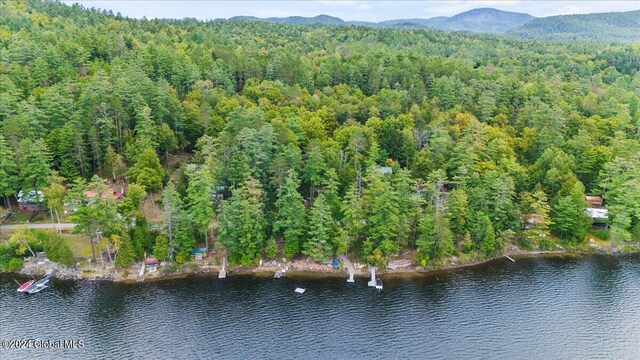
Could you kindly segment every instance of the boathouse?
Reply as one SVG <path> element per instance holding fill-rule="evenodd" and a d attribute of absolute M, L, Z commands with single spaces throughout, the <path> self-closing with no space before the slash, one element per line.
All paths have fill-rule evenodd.
<path fill-rule="evenodd" d="M 145 261 L 146 270 L 150 272 L 156 272 L 158 268 L 159 262 L 155 257 L 151 256 L 146 258 Z"/>

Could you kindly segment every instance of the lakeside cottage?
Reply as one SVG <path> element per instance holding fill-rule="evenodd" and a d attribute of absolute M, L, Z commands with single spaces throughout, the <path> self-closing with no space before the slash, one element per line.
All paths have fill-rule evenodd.
<path fill-rule="evenodd" d="M 195 247 L 191 252 L 191 257 L 196 261 L 202 261 L 207 255 L 207 248 L 205 247 Z"/>
<path fill-rule="evenodd" d="M 41 190 L 37 191 L 33 190 L 26 193 L 20 190 L 17 196 L 17 203 L 20 211 L 25 212 L 32 212 L 42 210 L 40 205 L 44 200 L 44 196 Z"/>
<path fill-rule="evenodd" d="M 599 195 L 585 195 L 585 202 L 587 206 L 585 209 L 585 213 L 592 219 L 592 229 L 596 230 L 603 229 L 608 229 L 608 209 L 604 208 L 605 202 L 603 196 Z"/>
<path fill-rule="evenodd" d="M 151 256 L 152 257 L 147 257 L 145 260 L 145 266 L 147 271 L 152 273 L 157 271 L 158 269 L 159 262 L 155 257 Z"/>

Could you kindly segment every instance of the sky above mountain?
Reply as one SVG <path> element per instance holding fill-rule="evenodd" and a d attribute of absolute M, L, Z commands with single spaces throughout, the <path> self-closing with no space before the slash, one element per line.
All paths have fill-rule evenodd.
<path fill-rule="evenodd" d="M 331 15 L 349 21 L 370 21 L 375 22 L 387 20 L 407 18 L 427 18 L 439 16 L 452 16 L 462 12 L 476 8 L 489 7 L 507 11 L 527 13 L 537 17 L 557 15 L 640 10 L 640 2 L 628 1 L 494 1 L 487 0 L 469 1 L 297 1 L 139 1 L 116 1 L 65 0 L 61 2 L 68 4 L 79 3 L 88 8 L 92 7 L 120 12 L 124 16 L 139 18 L 195 18 L 204 20 L 237 16 L 275 17 L 300 16 L 312 17 L 321 14 Z"/>

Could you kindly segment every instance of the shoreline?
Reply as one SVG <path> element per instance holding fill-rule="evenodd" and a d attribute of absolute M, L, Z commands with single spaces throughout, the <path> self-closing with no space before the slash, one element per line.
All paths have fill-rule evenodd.
<path fill-rule="evenodd" d="M 59 280 L 85 281 L 89 282 L 106 281 L 117 283 L 130 284 L 182 279 L 191 276 L 197 276 L 218 277 L 220 267 L 213 265 L 195 265 L 195 263 L 187 263 L 184 268 L 177 271 L 164 274 L 160 271 L 141 277 L 125 269 L 78 268 L 77 270 L 54 263 L 48 263 L 50 266 L 40 266 L 23 269 L 19 272 L 6 272 L 0 274 L 12 274 L 22 276 L 38 276 L 53 268 L 57 269 L 58 273 L 55 278 Z M 483 265 L 503 259 L 509 261 L 508 256 L 515 260 L 532 258 L 575 257 L 582 257 L 593 255 L 616 257 L 640 253 L 640 249 L 630 252 L 572 251 L 563 250 L 547 251 L 524 251 L 519 249 L 515 251 L 509 251 L 502 255 L 488 258 L 456 262 L 457 258 L 445 259 L 450 264 L 442 266 L 429 268 L 411 266 L 397 269 L 377 269 L 377 276 L 381 278 L 411 278 L 435 275 Z M 288 262 L 285 277 L 298 278 L 348 278 L 348 271 L 344 268 L 334 268 L 330 265 L 326 265 L 305 260 Z M 272 277 L 278 266 L 259 266 L 251 268 L 235 267 L 227 269 L 227 277 L 242 276 L 253 276 L 257 278 L 268 278 Z M 368 269 L 356 269 L 355 278 L 366 279 L 370 277 Z M 123 276 L 124 272 L 128 272 L 128 276 Z"/>

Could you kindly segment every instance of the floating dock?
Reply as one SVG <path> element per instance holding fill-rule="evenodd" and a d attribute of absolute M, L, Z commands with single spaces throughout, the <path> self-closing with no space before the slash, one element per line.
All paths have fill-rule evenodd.
<path fill-rule="evenodd" d="M 355 272 L 355 268 L 346 255 L 342 254 L 341 253 L 338 257 L 345 265 L 347 268 L 349 272 L 349 277 L 347 280 L 348 283 L 353 283 L 355 282 L 354 278 Z"/>
<path fill-rule="evenodd" d="M 301 288 L 296 288 L 295 291 L 296 293 L 303 294 L 306 290 L 307 289 Z"/>

